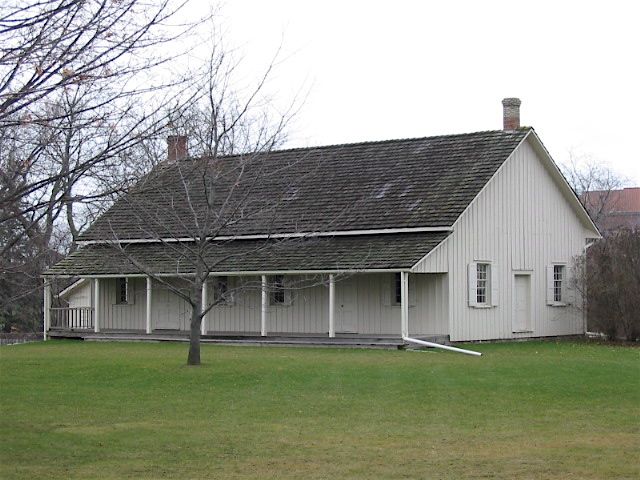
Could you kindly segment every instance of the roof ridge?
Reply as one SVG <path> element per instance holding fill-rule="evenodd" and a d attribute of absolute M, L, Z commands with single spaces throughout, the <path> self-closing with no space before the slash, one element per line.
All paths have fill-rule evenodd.
<path fill-rule="evenodd" d="M 398 142 L 402 142 L 460 137 L 488 134 L 503 134 L 512 135 L 515 133 L 526 133 L 534 127 L 524 126 L 512 131 L 506 131 L 501 129 L 451 134 L 444 134 L 421 137 L 411 137 L 390 139 L 378 140 L 368 140 L 362 141 L 320 145 L 301 147 L 297 147 L 269 150 L 262 152 L 252 152 L 224 155 L 219 155 L 219 158 L 227 158 L 240 157 L 244 155 L 252 155 L 262 153 L 266 154 L 279 153 L 283 153 L 310 150 L 336 148 L 343 147 L 367 145 L 378 145 Z M 204 159 L 204 156 L 195 156 L 184 159 L 183 161 Z"/>
<path fill-rule="evenodd" d="M 332 148 L 346 146 L 369 145 L 377 145 L 385 143 L 404 142 L 409 141 L 435 139 L 451 137 L 460 137 L 484 134 L 491 134 L 504 133 L 511 134 L 516 131 L 507 132 L 500 129 L 498 130 L 489 130 L 451 134 L 444 134 L 420 137 L 410 137 L 390 139 L 380 140 L 369 140 L 354 142 L 350 142 L 312 146 L 302 147 L 295 147 L 283 149 L 270 150 L 269 152 L 277 153 L 300 150 L 305 150 L 327 148 Z M 518 130 L 524 132 L 532 127 L 522 127 Z"/>

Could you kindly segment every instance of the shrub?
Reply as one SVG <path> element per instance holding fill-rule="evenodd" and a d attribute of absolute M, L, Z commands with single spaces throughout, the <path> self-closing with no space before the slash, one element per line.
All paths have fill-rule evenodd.
<path fill-rule="evenodd" d="M 598 240 L 587 249 L 587 253 L 576 263 L 578 269 L 575 276 L 579 290 L 587 295 L 585 304 L 589 329 L 603 333 L 611 339 L 625 339 L 631 341 L 640 340 L 640 227 L 633 230 L 622 230 L 611 236 Z"/>

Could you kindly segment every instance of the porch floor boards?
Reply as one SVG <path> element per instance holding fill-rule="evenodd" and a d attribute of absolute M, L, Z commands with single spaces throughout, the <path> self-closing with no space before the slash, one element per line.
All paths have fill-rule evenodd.
<path fill-rule="evenodd" d="M 363 348 L 401 349 L 408 345 L 398 336 L 382 335 L 337 334 L 334 338 L 319 334 L 274 334 L 264 337 L 259 335 L 232 333 L 209 333 L 201 337 L 201 342 L 207 344 L 217 344 L 259 346 L 299 346 L 318 347 Z M 151 334 L 147 334 L 141 331 L 108 331 L 97 333 L 91 331 L 73 330 L 52 330 L 48 332 L 50 338 L 69 339 L 77 339 L 87 341 L 112 341 L 189 342 L 188 333 L 180 331 L 155 331 Z M 448 343 L 447 336 L 428 337 L 420 336 L 421 339 L 441 343 Z"/>

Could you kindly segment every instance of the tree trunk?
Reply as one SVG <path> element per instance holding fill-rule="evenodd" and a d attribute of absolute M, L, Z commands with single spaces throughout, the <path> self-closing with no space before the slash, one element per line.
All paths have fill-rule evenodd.
<path fill-rule="evenodd" d="M 192 310 L 190 326 L 190 344 L 187 362 L 188 365 L 201 365 L 200 352 L 201 329 L 202 315 L 202 283 L 197 281 L 196 281 L 192 291 L 192 297 L 195 301 L 192 306 Z"/>
<path fill-rule="evenodd" d="M 194 309 L 192 314 L 190 328 L 190 344 L 187 363 L 189 365 L 200 365 L 201 362 L 200 357 L 200 343 L 201 331 L 200 327 L 201 323 L 201 318 L 200 314 Z"/>

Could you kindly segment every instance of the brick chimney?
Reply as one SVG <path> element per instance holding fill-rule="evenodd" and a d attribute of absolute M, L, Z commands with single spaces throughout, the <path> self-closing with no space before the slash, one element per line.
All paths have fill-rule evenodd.
<path fill-rule="evenodd" d="M 521 102 L 519 98 L 505 98 L 502 100 L 503 110 L 503 129 L 506 131 L 510 131 L 518 129 L 520 126 L 520 108 Z"/>
<path fill-rule="evenodd" d="M 167 160 L 170 162 L 174 162 L 186 159 L 188 155 L 187 136 L 181 135 L 171 135 L 167 137 L 167 144 L 168 148 L 167 153 Z"/>

